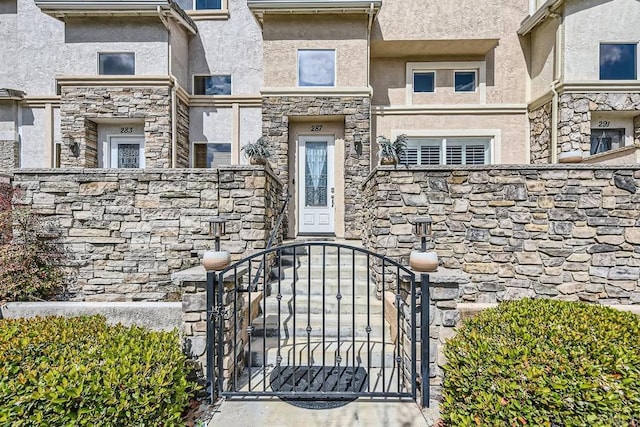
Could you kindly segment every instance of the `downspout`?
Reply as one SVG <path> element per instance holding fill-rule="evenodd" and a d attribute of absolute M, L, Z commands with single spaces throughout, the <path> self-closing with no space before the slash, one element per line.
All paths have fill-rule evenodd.
<path fill-rule="evenodd" d="M 563 63 L 562 59 L 563 49 L 563 42 L 562 38 L 563 32 L 563 19 L 558 13 L 553 13 L 549 16 L 556 19 L 560 18 L 560 23 L 556 32 L 555 45 L 555 78 L 551 85 L 551 90 L 553 94 L 552 107 L 551 150 L 551 164 L 558 164 L 558 135 L 559 113 L 559 94 L 557 91 L 557 87 L 563 78 Z"/>
<path fill-rule="evenodd" d="M 366 70 L 367 74 L 367 87 L 369 88 L 371 95 L 371 99 L 373 96 L 373 89 L 371 85 L 370 77 L 371 67 L 371 36 L 372 28 L 374 17 L 374 3 L 370 3 L 369 16 L 367 31 L 367 66 Z M 370 120 L 369 141 L 369 147 L 370 165 L 370 170 L 372 170 L 374 166 L 373 143 L 372 108 L 372 104 L 370 101 L 369 122 Z"/>
<path fill-rule="evenodd" d="M 168 21 L 164 15 L 160 6 L 157 6 L 158 15 L 161 21 L 167 30 L 168 39 L 167 56 L 167 66 L 168 74 L 172 84 L 171 91 L 171 168 L 177 168 L 177 90 L 178 84 L 176 79 L 172 72 L 172 57 L 171 34 L 171 29 Z"/>

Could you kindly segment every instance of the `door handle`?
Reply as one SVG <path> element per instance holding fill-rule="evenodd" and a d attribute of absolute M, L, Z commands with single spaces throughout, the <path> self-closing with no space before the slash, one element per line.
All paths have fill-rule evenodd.
<path fill-rule="evenodd" d="M 335 197 L 332 193 L 331 198 L 331 207 L 334 207 L 334 199 Z"/>

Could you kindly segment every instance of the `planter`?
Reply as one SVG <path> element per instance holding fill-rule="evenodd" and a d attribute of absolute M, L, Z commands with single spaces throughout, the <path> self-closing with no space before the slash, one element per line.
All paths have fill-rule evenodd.
<path fill-rule="evenodd" d="M 420 272 L 435 272 L 438 267 L 438 257 L 436 251 L 424 252 L 416 251 L 412 251 L 410 255 L 409 263 L 412 270 Z"/>
<path fill-rule="evenodd" d="M 222 270 L 227 267 L 231 263 L 231 259 L 230 255 L 228 251 L 206 251 L 203 256 L 202 260 L 202 264 L 207 271 L 218 271 Z"/>
<path fill-rule="evenodd" d="M 249 160 L 251 165 L 261 165 L 263 166 L 267 164 L 267 162 L 266 158 L 262 157 L 250 157 L 250 159 Z"/>
<path fill-rule="evenodd" d="M 396 165 L 397 163 L 397 159 L 393 157 L 382 157 L 380 160 L 380 164 L 388 166 L 389 165 Z"/>

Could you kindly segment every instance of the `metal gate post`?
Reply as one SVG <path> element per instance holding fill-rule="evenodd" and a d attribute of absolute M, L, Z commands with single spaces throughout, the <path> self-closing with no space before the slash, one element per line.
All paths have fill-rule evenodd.
<path fill-rule="evenodd" d="M 216 348 L 215 335 L 214 309 L 215 293 L 215 287 L 214 283 L 215 277 L 215 272 L 207 271 L 207 277 L 206 300 L 207 324 L 207 351 L 206 362 L 207 366 L 206 370 L 207 382 L 207 392 L 209 397 L 210 403 L 214 403 L 215 385 L 214 352 Z"/>
<path fill-rule="evenodd" d="M 422 380 L 421 385 L 422 383 L 422 407 L 429 407 L 430 389 L 430 374 L 429 370 L 430 360 L 430 324 L 429 320 L 430 316 L 430 301 L 429 278 L 429 274 L 422 273 L 421 276 L 421 316 L 420 320 L 421 332 L 421 367 L 420 372 Z"/>

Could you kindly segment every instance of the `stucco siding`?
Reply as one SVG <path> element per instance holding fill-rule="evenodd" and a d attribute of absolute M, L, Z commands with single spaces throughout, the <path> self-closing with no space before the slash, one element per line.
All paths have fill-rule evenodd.
<path fill-rule="evenodd" d="M 242 108 L 240 111 L 240 137 L 239 135 L 240 148 L 248 143 L 254 142 L 262 136 L 262 112 L 261 108 Z M 248 160 L 244 155 L 240 154 L 239 159 L 241 164 L 248 164 Z"/>
<path fill-rule="evenodd" d="M 367 23 L 365 15 L 342 16 L 338 15 L 320 16 L 265 16 L 264 37 L 265 87 L 297 87 L 297 55 L 298 49 L 336 49 L 336 87 L 363 87 L 368 85 L 367 72 L 368 68 L 367 45 Z"/>
<path fill-rule="evenodd" d="M 389 137 L 400 132 L 419 131 L 430 132 L 436 130 L 451 130 L 453 136 L 458 132 L 468 130 L 499 130 L 499 154 L 497 163 L 506 164 L 522 164 L 527 163 L 528 139 L 528 131 L 527 118 L 525 114 L 519 115 L 451 115 L 439 114 L 436 115 L 375 116 L 375 135 L 383 135 Z"/>
<path fill-rule="evenodd" d="M 231 108 L 197 107 L 190 108 L 190 142 L 207 142 L 228 143 L 232 143 L 232 131 L 233 117 Z"/>
<path fill-rule="evenodd" d="M 184 88 L 188 88 L 190 83 L 189 66 L 189 37 L 183 28 L 179 26 L 173 21 L 171 21 L 171 32 L 170 36 L 171 54 L 171 66 L 170 71 L 173 76 L 175 76 L 180 86 Z"/>
<path fill-rule="evenodd" d="M 192 75 L 197 74 L 214 75 L 227 74 L 232 75 L 232 95 L 252 95 L 259 94 L 262 83 L 263 55 L 261 30 L 248 8 L 245 1 L 229 1 L 229 20 L 197 21 L 198 34 L 191 38 L 189 45 L 189 66 L 188 91 L 192 91 Z"/>
<path fill-rule="evenodd" d="M 50 167 L 50 162 L 51 151 L 45 139 L 46 119 L 45 109 L 39 108 L 23 108 L 22 113 L 22 117 L 20 153 L 21 165 L 22 168 L 35 168 Z"/>
<path fill-rule="evenodd" d="M 67 20 L 65 34 L 67 58 L 63 74 L 68 75 L 98 75 L 98 53 L 105 52 L 131 52 L 135 54 L 135 75 L 168 75 L 168 35 L 166 29 L 158 19 L 126 18 L 102 19 L 88 18 Z"/>
<path fill-rule="evenodd" d="M 637 43 L 640 39 L 640 27 L 637 20 L 640 15 L 640 3 L 636 0 L 614 0 L 610 1 L 596 0 L 567 0 L 565 8 L 565 69 L 564 77 L 566 81 L 590 81 L 599 80 L 599 46 L 601 42 L 610 43 Z"/>
<path fill-rule="evenodd" d="M 550 86 L 554 79 L 554 68 L 556 51 L 555 47 L 556 39 L 556 35 L 559 25 L 559 20 L 550 20 L 536 28 L 530 35 L 530 57 L 529 72 L 531 80 L 531 86 L 530 101 L 534 101 L 549 92 L 551 88 Z"/>

